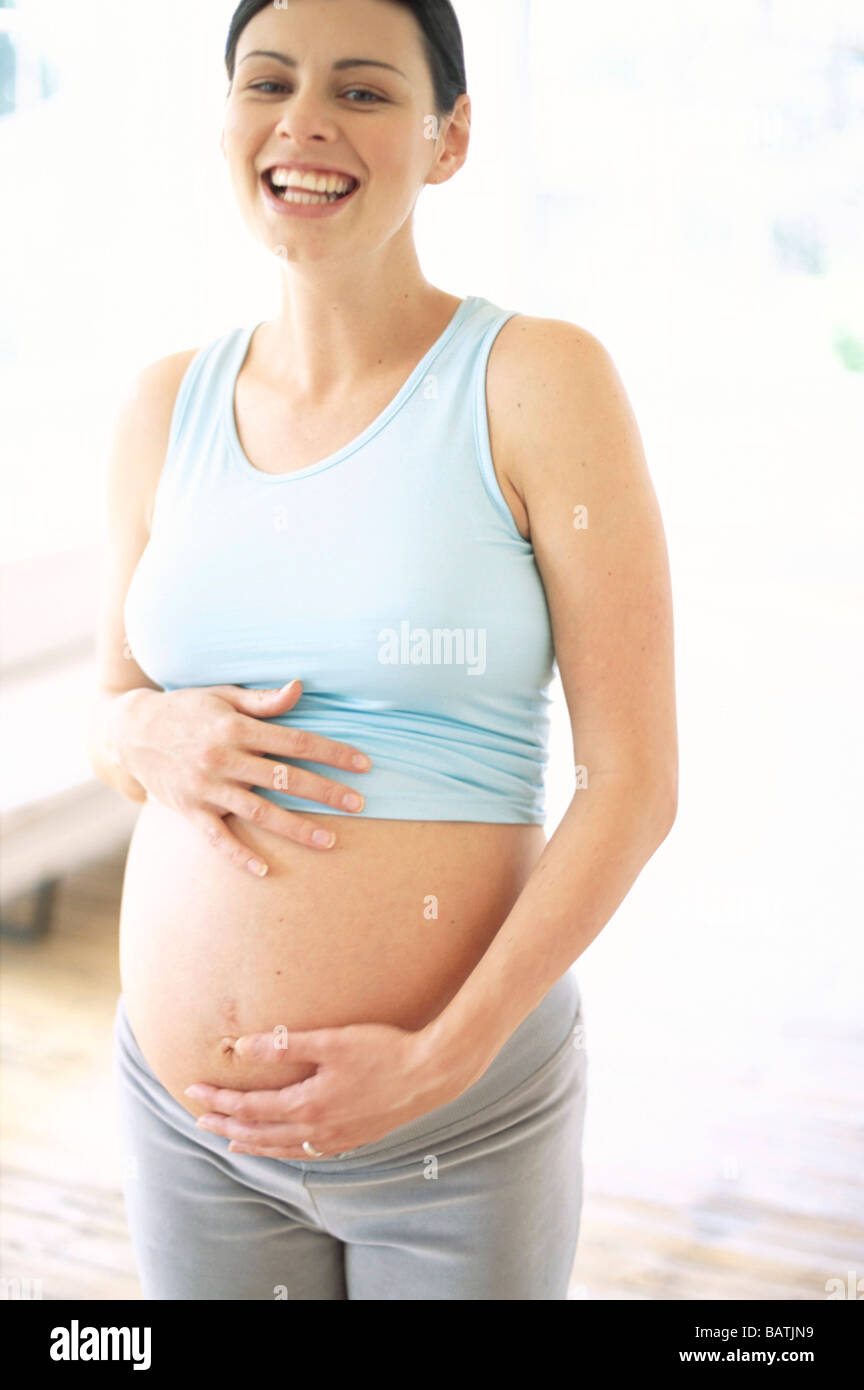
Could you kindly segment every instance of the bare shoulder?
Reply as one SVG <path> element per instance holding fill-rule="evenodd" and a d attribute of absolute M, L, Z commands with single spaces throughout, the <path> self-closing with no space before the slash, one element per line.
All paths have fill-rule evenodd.
<path fill-rule="evenodd" d="M 602 353 L 606 351 L 599 339 L 584 327 L 567 320 L 521 314 L 512 316 L 497 334 L 490 358 L 490 366 L 494 359 L 502 372 L 517 364 L 526 353 L 533 367 L 555 367 L 562 357 L 571 357 L 573 353 Z"/>
<path fill-rule="evenodd" d="M 522 500 L 530 502 L 530 493 L 557 472 L 577 467 L 588 453 L 596 453 L 597 441 L 627 434 L 634 449 L 604 452 L 604 457 L 617 459 L 621 468 L 639 455 L 638 430 L 621 377 L 606 346 L 586 328 L 565 320 L 521 315 L 509 319 L 496 337 L 490 356 L 487 374 L 487 401 L 495 464 Z"/>
<path fill-rule="evenodd" d="M 199 349 L 193 348 L 168 355 L 141 368 L 134 377 L 119 404 L 114 424 L 110 463 L 110 489 L 112 506 L 142 508 L 138 515 L 149 532 L 156 489 L 167 451 L 174 408 L 183 377 Z"/>

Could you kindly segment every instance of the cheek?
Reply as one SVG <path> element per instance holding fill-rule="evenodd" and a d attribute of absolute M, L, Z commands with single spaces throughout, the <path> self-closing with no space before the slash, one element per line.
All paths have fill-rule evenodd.
<path fill-rule="evenodd" d="M 405 123 L 402 128 L 374 134 L 364 142 L 361 155 L 370 171 L 373 181 L 377 178 L 395 190 L 410 191 L 422 180 L 432 157 L 435 143 L 424 140 L 422 122 L 418 119 Z"/>
<path fill-rule="evenodd" d="M 230 164 L 237 166 L 240 161 L 246 160 L 254 153 L 259 136 L 253 123 L 236 108 L 230 106 L 226 109 L 223 124 L 223 140 L 225 152 Z"/>
<path fill-rule="evenodd" d="M 223 131 L 226 143 L 229 144 L 237 138 L 237 134 L 240 127 L 240 120 L 236 107 L 228 105 L 225 110 L 223 122 Z"/>

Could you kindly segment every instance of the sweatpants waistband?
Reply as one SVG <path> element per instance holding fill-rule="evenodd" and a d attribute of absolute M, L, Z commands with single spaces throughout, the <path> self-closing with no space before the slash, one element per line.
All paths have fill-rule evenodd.
<path fill-rule="evenodd" d="M 495 1104 L 520 1087 L 569 1044 L 582 1016 L 581 994 L 572 967 L 561 976 L 506 1041 L 482 1076 L 458 1097 L 394 1129 L 379 1140 L 333 1156 L 304 1160 L 280 1160 L 302 1169 L 336 1171 L 357 1167 L 406 1152 L 424 1137 L 454 1125 Z M 146 1090 L 151 1103 L 177 1128 L 209 1145 L 215 1137 L 198 1129 L 192 1115 L 183 1108 L 160 1083 L 143 1055 L 131 1028 L 122 994 L 118 1000 L 114 1026 L 118 1065 L 125 1084 L 134 1084 Z"/>

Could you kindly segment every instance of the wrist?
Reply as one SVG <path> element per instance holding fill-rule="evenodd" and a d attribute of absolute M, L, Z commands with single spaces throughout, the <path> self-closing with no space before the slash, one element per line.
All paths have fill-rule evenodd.
<path fill-rule="evenodd" d="M 112 697 L 109 704 L 105 726 L 104 749 L 110 764 L 130 777 L 136 776 L 130 764 L 131 756 L 136 740 L 143 708 L 151 703 L 150 697 L 162 693 L 145 687 L 139 687 Z"/>
<path fill-rule="evenodd" d="M 419 1066 L 433 1089 L 437 1086 L 451 1090 L 456 1087 L 454 1094 L 459 1095 L 483 1075 L 499 1048 L 475 1025 L 457 1024 L 446 1009 L 416 1033 Z"/>

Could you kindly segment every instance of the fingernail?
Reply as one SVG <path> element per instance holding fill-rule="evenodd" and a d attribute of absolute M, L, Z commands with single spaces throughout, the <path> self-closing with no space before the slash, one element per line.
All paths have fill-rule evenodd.
<path fill-rule="evenodd" d="M 328 847 L 332 846 L 335 842 L 335 834 L 319 829 L 313 833 L 313 840 L 316 844 Z"/>
<path fill-rule="evenodd" d="M 366 755 L 355 754 L 352 759 L 353 766 L 358 769 L 368 769 L 371 765 L 370 760 Z"/>
<path fill-rule="evenodd" d="M 345 809 L 355 811 L 361 809 L 363 804 L 362 798 L 357 793 L 348 793 L 343 797 L 342 804 Z"/>
<path fill-rule="evenodd" d="M 268 871 L 267 866 L 259 860 L 252 858 L 247 863 L 247 869 L 257 876 L 262 877 L 266 875 Z"/>

